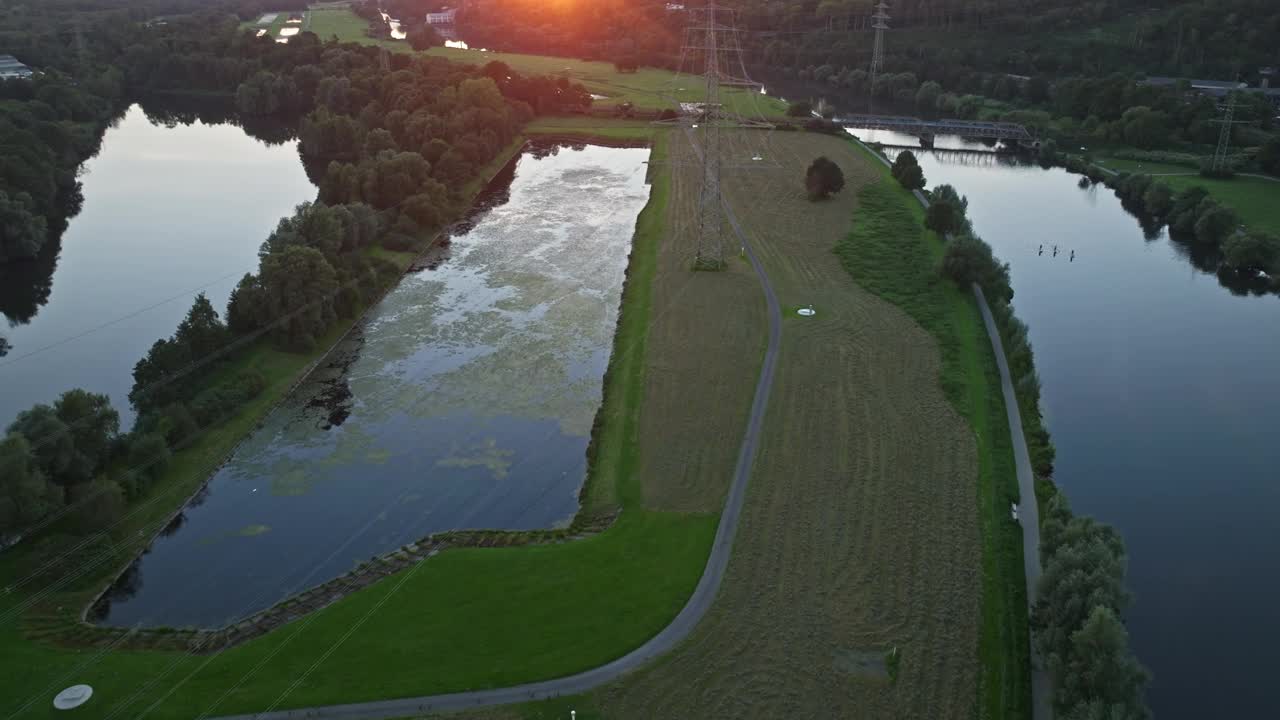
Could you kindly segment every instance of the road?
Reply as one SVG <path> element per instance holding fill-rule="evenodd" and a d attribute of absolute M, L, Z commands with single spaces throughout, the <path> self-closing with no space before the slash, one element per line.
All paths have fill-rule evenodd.
<path fill-rule="evenodd" d="M 308 718 L 352 720 L 378 720 L 411 716 L 419 713 L 451 711 L 540 700 L 590 691 L 642 666 L 673 649 L 689 635 L 713 604 L 727 568 L 744 501 L 751 470 L 757 450 L 768 400 L 772 389 L 781 335 L 781 311 L 776 295 L 767 275 L 729 205 L 725 202 L 726 215 L 760 281 L 766 298 L 769 320 L 767 348 L 725 505 L 703 575 L 686 604 L 669 625 L 640 647 L 602 666 L 571 676 L 505 688 L 347 704 L 226 716 L 217 720 L 282 720 Z"/>

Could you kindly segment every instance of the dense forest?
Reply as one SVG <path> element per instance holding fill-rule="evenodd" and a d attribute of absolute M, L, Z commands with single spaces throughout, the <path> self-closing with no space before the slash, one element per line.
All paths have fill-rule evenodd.
<path fill-rule="evenodd" d="M 89 30 L 75 31 L 82 50 L 67 53 L 55 16 L 49 33 L 24 39 L 31 55 L 48 63 L 37 81 L 12 89 L 5 105 L 23 134 L 3 146 L 7 203 L 4 239 L 25 238 L 74 212 L 76 204 L 56 206 L 59 197 L 79 198 L 74 168 L 96 148 L 106 121 L 136 97 L 164 91 L 226 98 L 246 121 L 271 116 L 297 129 L 303 160 L 320 186 L 318 202 L 301 204 L 261 245 L 259 271 L 242 278 L 222 316 L 201 294 L 172 336 L 157 341 L 135 368 L 130 402 L 139 414 L 133 429 L 123 429 L 106 396 L 71 389 L 52 405 L 37 405 L 16 418 L 0 446 L 0 536 L 67 517 L 62 526 L 88 532 L 110 522 L 160 477 L 170 456 L 203 430 L 225 420 L 265 389 L 265 379 L 254 369 L 234 362 L 254 343 L 269 342 L 288 351 L 308 351 L 342 318 L 350 319 L 399 277 L 399 267 L 369 251 L 378 246 L 393 250 L 415 250 L 466 207 L 465 189 L 511 142 L 536 111 L 590 103 L 590 94 L 560 78 L 525 77 L 498 62 L 482 68 L 453 64 L 443 59 L 390 54 L 373 47 L 322 42 L 312 33 L 302 33 L 285 45 L 238 30 L 238 18 L 224 9 L 148 25 L 132 12 L 107 13 Z M 89 81 L 80 82 L 79 68 L 97 67 Z M 156 3 L 177 10 L 191 3 Z M 242 3 L 254 14 L 262 4 Z M 38 27 L 32 16 L 21 27 Z"/>
<path fill-rule="evenodd" d="M 1115 72 L 1197 76 L 1243 76 L 1255 81 L 1257 68 L 1278 63 L 1273 40 L 1280 28 L 1280 15 L 1269 0 L 1096 0 L 1090 3 L 1067 0 L 899 0 L 889 3 L 890 26 L 885 67 L 895 72 L 907 71 L 919 60 L 964 67 L 974 71 L 1048 76 L 1103 75 Z M 675 67 L 687 14 L 664 0 L 611 0 L 549 3 L 538 0 L 479 0 L 464 5 L 458 22 L 468 38 L 497 49 L 611 60 L 633 55 L 646 65 Z M 750 61 L 793 70 L 828 65 L 864 68 L 869 65 L 872 44 L 869 31 L 875 0 L 726 0 L 720 4 L 735 9 Z M 433 0 L 389 0 L 383 5 L 399 18 L 416 18 L 447 4 Z M 673 5 L 696 7 L 698 0 Z"/>

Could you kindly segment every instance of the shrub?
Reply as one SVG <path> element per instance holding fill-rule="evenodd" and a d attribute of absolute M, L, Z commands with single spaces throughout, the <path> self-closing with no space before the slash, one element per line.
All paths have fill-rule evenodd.
<path fill-rule="evenodd" d="M 791 117 L 811 117 L 813 109 L 812 104 L 806 101 L 798 101 L 790 104 L 787 110 L 787 115 Z"/>
<path fill-rule="evenodd" d="M 1235 175 L 1235 170 L 1229 165 L 1218 168 L 1214 167 L 1211 162 L 1206 161 L 1200 164 L 1199 175 L 1202 177 L 1214 179 L 1232 179 Z"/>
<path fill-rule="evenodd" d="M 899 153 L 892 166 L 891 174 L 903 187 L 909 190 L 922 190 L 927 182 L 914 154 L 910 150 Z"/>
<path fill-rule="evenodd" d="M 808 168 L 805 178 L 805 184 L 810 200 L 824 199 L 844 188 L 845 181 L 842 171 L 836 163 L 824 156 L 815 159 Z"/>

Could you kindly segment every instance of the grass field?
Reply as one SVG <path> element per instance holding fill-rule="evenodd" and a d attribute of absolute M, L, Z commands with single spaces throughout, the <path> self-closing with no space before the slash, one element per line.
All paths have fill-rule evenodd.
<path fill-rule="evenodd" d="M 1119 172 L 1156 174 L 1187 173 L 1196 174 L 1196 169 L 1181 165 L 1166 163 L 1160 163 L 1119 158 L 1101 157 L 1093 161 L 1099 166 Z"/>
<path fill-rule="evenodd" d="M 1157 177 L 1176 190 L 1194 186 L 1201 186 L 1207 189 L 1216 200 L 1235 211 L 1247 227 L 1280 236 L 1280 181 L 1270 180 L 1257 177 L 1237 176 L 1230 179 L 1216 179 L 1204 178 L 1197 175 Z"/>
<path fill-rule="evenodd" d="M 1177 191 L 1194 186 L 1204 187 L 1220 203 L 1235 210 L 1246 226 L 1280 236 L 1280 181 L 1245 175 L 1239 175 L 1230 179 L 1216 179 L 1200 177 L 1197 171 L 1185 166 L 1104 157 L 1094 161 L 1100 166 L 1119 172 L 1151 174 Z"/>
<path fill-rule="evenodd" d="M 938 381 L 941 363 L 936 341 L 901 310 L 857 286 L 831 250 L 849 234 L 860 187 L 880 181 L 876 170 L 838 138 L 802 133 L 778 134 L 772 140 L 783 168 L 725 175 L 726 193 L 768 269 L 783 307 L 814 303 L 818 317 L 785 319 L 776 383 L 766 417 L 763 438 L 727 576 L 713 610 L 676 653 L 594 695 L 585 706 L 603 717 L 840 717 L 969 718 L 978 692 L 980 526 L 975 508 L 979 468 L 972 432 L 950 405 Z M 826 203 L 809 203 L 802 187 L 803 168 L 820 153 L 835 159 L 846 172 L 847 190 Z M 753 309 L 728 295 L 718 309 L 725 325 Z M 897 682 L 888 681 L 883 654 L 894 646 L 903 654 Z M 712 497 L 719 484 L 696 493 L 677 487 L 677 497 Z M 754 354 L 718 366 L 726 373 L 758 357 Z"/>
<path fill-rule="evenodd" d="M 32 639 L 13 617 L 22 594 L 0 594 L 0 711 L 13 718 L 52 716 L 49 697 L 72 678 L 95 686 L 94 717 L 188 718 L 208 709 L 220 713 L 338 702 L 496 686 L 561 675 L 596 666 L 642 643 L 670 620 L 686 600 L 701 573 L 717 523 L 717 514 L 661 512 L 642 508 L 644 492 L 637 470 L 643 459 L 638 437 L 642 399 L 654 394 L 645 384 L 651 371 L 649 327 L 661 321 L 653 295 L 659 243 L 664 242 L 666 209 L 671 187 L 667 173 L 656 172 L 649 204 L 638 219 L 632 260 L 598 434 L 588 511 L 621 506 L 626 509 L 612 527 L 597 536 L 558 544 L 517 548 L 449 551 L 256 640 L 209 658 L 162 652 L 119 652 L 106 648 L 65 649 Z M 73 612 L 86 596 L 68 593 L 47 598 L 47 605 L 64 604 Z M 10 563 L 21 553 L 1 555 L 0 577 L 12 581 L 21 571 Z M 257 420 L 247 415 L 240 425 L 226 427 L 224 435 L 232 443 Z M 298 366 L 285 365 L 280 377 L 292 377 Z M 664 159 L 660 134 L 653 158 Z M 656 351 L 670 354 L 659 337 Z"/>

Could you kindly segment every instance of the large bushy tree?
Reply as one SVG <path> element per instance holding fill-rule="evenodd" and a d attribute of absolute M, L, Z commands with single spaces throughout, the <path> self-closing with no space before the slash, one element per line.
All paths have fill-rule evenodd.
<path fill-rule="evenodd" d="M 836 163 L 825 156 L 821 156 L 812 161 L 806 172 L 805 185 L 810 200 L 824 199 L 840 191 L 845 186 L 845 179 L 840 168 Z"/>
<path fill-rule="evenodd" d="M 925 187 L 926 179 L 914 153 L 908 150 L 898 153 L 891 170 L 892 176 L 905 188 L 909 190 L 919 190 Z"/>
<path fill-rule="evenodd" d="M 945 237 L 950 234 L 959 232 L 968 228 L 968 222 L 966 216 L 968 204 L 967 198 L 961 196 L 950 184 L 943 184 L 933 189 L 930 194 L 930 203 L 926 213 L 926 226 Z"/>

